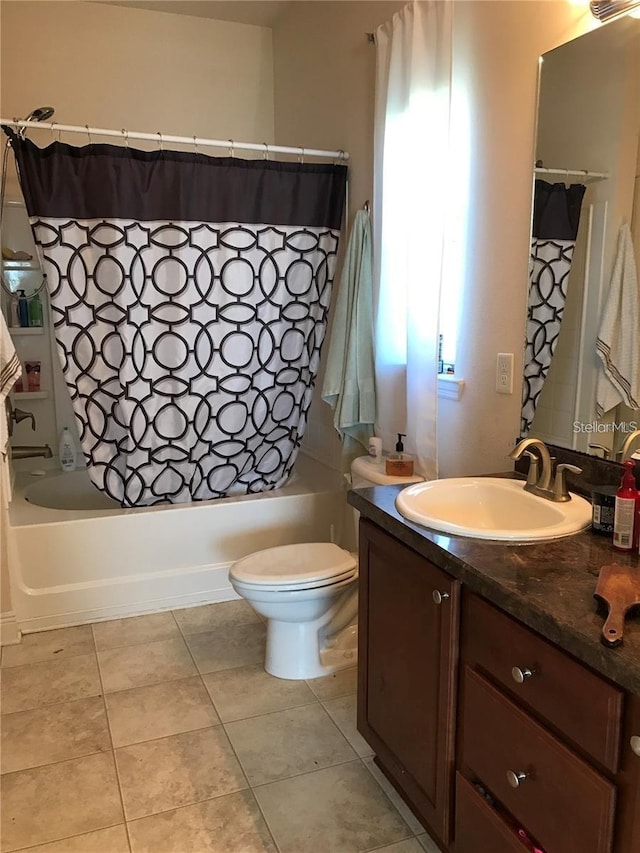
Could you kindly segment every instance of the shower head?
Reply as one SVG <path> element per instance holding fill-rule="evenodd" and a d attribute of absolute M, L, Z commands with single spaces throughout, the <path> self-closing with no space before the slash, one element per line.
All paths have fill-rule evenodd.
<path fill-rule="evenodd" d="M 55 111 L 53 107 L 47 106 L 43 106 L 33 110 L 25 117 L 24 121 L 31 121 L 42 122 L 51 118 Z M 18 134 L 23 138 L 26 132 L 26 128 L 22 127 Z"/>

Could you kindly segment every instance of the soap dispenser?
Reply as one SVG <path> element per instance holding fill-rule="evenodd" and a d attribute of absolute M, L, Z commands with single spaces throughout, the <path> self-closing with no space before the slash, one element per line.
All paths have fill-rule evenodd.
<path fill-rule="evenodd" d="M 414 470 L 414 462 L 412 457 L 404 451 L 404 445 L 402 439 L 406 437 L 406 434 L 398 433 L 398 439 L 395 448 L 395 453 L 390 455 L 386 461 L 386 474 L 392 476 L 413 476 Z"/>

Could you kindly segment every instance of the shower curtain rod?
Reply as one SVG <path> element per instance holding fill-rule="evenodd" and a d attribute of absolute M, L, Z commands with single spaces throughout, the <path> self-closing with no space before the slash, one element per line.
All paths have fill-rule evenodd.
<path fill-rule="evenodd" d="M 261 151 L 266 158 L 271 154 L 294 154 L 302 157 L 320 157 L 340 159 L 345 161 L 349 159 L 349 153 L 342 150 L 338 151 L 274 145 L 263 143 L 238 142 L 232 139 L 220 140 L 197 137 L 191 137 L 134 131 L 109 129 L 84 126 L 65 125 L 54 122 L 43 122 L 0 118 L 0 124 L 18 128 L 28 128 L 47 129 L 58 134 L 62 132 L 81 133 L 87 135 L 91 144 L 93 135 L 99 136 L 118 137 L 127 144 L 130 139 L 154 141 L 162 146 L 166 143 L 193 145 L 197 150 L 198 146 L 225 148 L 229 150 L 232 156 L 235 149 L 242 150 Z"/>
<path fill-rule="evenodd" d="M 553 168 L 541 167 L 535 167 L 535 173 L 555 174 L 560 175 L 581 177 L 588 178 L 592 178 L 605 179 L 609 177 L 609 173 L 599 172 L 593 172 L 586 170 L 577 170 Z"/>

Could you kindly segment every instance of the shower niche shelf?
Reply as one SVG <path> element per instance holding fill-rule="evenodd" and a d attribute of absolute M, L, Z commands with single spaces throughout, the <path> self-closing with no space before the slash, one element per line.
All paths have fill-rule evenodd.
<path fill-rule="evenodd" d="M 44 334 L 44 326 L 22 327 L 15 327 L 13 326 L 8 328 L 11 335 L 40 335 Z"/>
<path fill-rule="evenodd" d="M 49 398 L 49 391 L 38 391 L 26 392 L 15 392 L 11 394 L 15 400 L 41 400 Z"/>

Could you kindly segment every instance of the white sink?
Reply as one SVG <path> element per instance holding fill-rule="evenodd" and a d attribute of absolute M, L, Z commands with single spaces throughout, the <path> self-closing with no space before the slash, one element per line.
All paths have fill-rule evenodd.
<path fill-rule="evenodd" d="M 476 538 L 499 540 L 526 541 L 546 540 L 573 534 L 589 527 L 591 520 L 591 504 L 580 496 L 572 495 L 572 500 L 565 502 L 553 502 L 524 491 L 524 481 L 496 478 L 472 477 L 444 479 L 413 484 L 399 493 L 396 499 L 396 508 L 407 519 L 437 531 Z"/>

